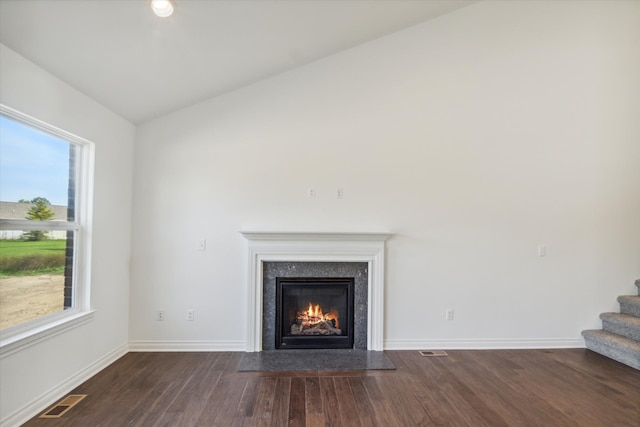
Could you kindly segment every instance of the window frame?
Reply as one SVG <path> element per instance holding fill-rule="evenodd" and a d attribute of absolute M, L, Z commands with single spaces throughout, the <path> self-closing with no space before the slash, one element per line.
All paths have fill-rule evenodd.
<path fill-rule="evenodd" d="M 92 319 L 94 311 L 90 305 L 92 212 L 93 200 L 93 185 L 95 154 L 95 144 L 90 141 L 0 103 L 0 115 L 17 122 L 63 140 L 75 147 L 75 168 L 74 186 L 75 190 L 74 201 L 75 209 L 73 221 L 32 221 L 25 219 L 0 219 L 0 230 L 57 230 L 74 231 L 73 273 L 72 278 L 73 306 L 56 313 L 50 314 L 0 331 L 0 359 L 15 352 L 88 322 Z"/>

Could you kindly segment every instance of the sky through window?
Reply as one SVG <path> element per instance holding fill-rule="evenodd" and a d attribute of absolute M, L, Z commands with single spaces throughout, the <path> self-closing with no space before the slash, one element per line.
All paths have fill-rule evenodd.
<path fill-rule="evenodd" d="M 17 202 L 22 199 L 31 200 L 37 197 L 43 197 L 47 199 L 54 205 L 67 206 L 69 171 L 69 142 L 63 140 L 0 115 L 0 201 L 11 202 Z"/>

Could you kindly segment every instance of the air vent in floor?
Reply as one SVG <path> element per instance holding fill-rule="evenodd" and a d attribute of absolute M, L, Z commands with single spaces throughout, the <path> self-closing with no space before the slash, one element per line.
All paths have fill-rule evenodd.
<path fill-rule="evenodd" d="M 63 399 L 52 407 L 39 416 L 39 418 L 60 418 L 73 407 L 88 395 L 68 395 Z"/>
<path fill-rule="evenodd" d="M 447 356 L 447 352 L 440 350 L 426 350 L 424 351 L 419 351 L 419 354 L 424 357 L 446 356 Z"/>

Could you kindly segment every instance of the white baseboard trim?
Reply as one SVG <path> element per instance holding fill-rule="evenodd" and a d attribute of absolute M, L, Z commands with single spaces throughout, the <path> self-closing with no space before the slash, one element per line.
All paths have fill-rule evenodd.
<path fill-rule="evenodd" d="M 67 394 L 75 388 L 114 362 L 128 352 L 128 343 L 124 343 L 74 375 L 33 400 L 0 421 L 0 427 L 10 427 L 19 426 L 29 420 Z"/>
<path fill-rule="evenodd" d="M 384 350 L 415 350 L 438 349 L 533 349 L 560 348 L 585 348 L 584 338 L 576 339 L 542 339 L 508 340 L 492 339 L 480 340 L 384 340 Z M 141 340 L 129 342 L 129 351 L 134 352 L 199 352 L 246 351 L 246 343 L 242 341 L 164 341 Z"/>
<path fill-rule="evenodd" d="M 475 340 L 385 340 L 384 345 L 384 350 L 430 350 L 435 349 L 466 350 L 485 349 L 489 350 L 500 349 L 540 349 L 563 348 L 585 348 L 585 343 L 583 338 L 576 339 L 533 339 L 511 340 L 507 339 L 503 340 L 497 339 Z"/>
<path fill-rule="evenodd" d="M 139 341 L 130 341 L 129 346 L 129 351 L 134 352 L 211 352 L 234 351 L 240 351 L 244 352 L 246 349 L 246 342 L 242 341 L 159 341 L 141 340 Z"/>

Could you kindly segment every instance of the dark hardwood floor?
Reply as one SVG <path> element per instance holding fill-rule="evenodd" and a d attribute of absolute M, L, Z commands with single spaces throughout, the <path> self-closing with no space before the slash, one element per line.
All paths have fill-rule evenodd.
<path fill-rule="evenodd" d="M 72 392 L 89 395 L 60 419 L 32 419 L 25 426 L 268 426 L 529 426 L 640 426 L 640 372 L 584 349 L 546 350 L 449 351 L 447 357 L 421 357 L 417 351 L 391 351 L 385 352 L 397 367 L 396 371 L 300 372 L 271 373 L 261 372 L 236 372 L 242 353 L 129 353 Z"/>

